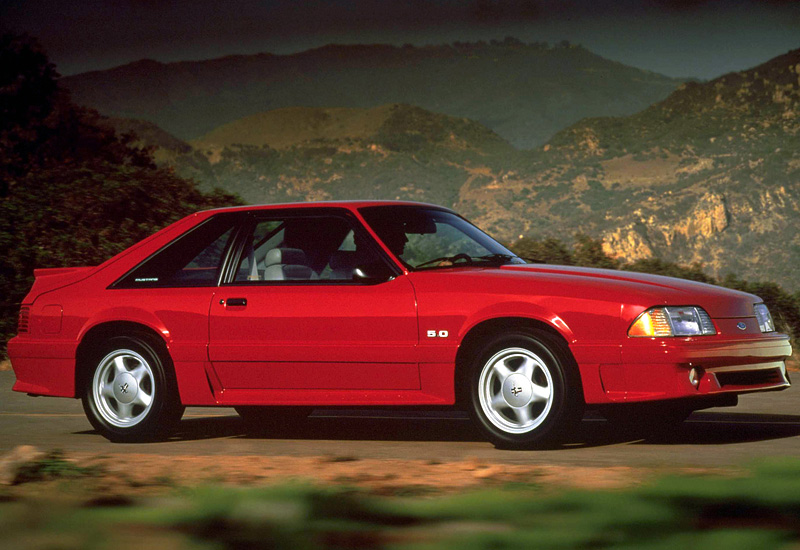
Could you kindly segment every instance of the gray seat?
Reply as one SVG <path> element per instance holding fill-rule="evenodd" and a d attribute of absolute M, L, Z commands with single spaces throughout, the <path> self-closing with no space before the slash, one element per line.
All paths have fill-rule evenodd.
<path fill-rule="evenodd" d="M 306 254 L 301 250 L 294 248 L 276 248 L 268 251 L 264 259 L 265 270 L 264 273 L 264 280 L 271 281 L 296 280 L 306 280 L 311 278 L 312 274 L 312 270 L 307 264 Z"/>

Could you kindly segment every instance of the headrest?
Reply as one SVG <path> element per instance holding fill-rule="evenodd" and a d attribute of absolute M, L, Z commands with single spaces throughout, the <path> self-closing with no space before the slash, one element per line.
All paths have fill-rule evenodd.
<path fill-rule="evenodd" d="M 302 265 L 306 265 L 307 262 L 305 254 L 302 250 L 294 248 L 275 248 L 268 251 L 264 259 L 264 263 L 265 267 L 281 264 Z"/>

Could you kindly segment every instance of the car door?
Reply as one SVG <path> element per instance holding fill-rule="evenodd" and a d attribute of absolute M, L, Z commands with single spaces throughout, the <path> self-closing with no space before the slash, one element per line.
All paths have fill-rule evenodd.
<path fill-rule="evenodd" d="M 386 390 L 420 390 L 420 379 L 416 356 L 417 334 L 417 315 L 413 287 L 406 277 L 388 260 L 355 219 L 343 209 L 306 208 L 293 211 L 263 211 L 254 217 L 240 238 L 238 252 L 232 259 L 228 274 L 211 306 L 210 321 L 209 358 L 224 390 L 296 390 L 300 392 Z M 387 274 L 394 268 L 394 276 L 383 280 L 359 279 L 354 275 L 356 267 L 377 266 Z"/>

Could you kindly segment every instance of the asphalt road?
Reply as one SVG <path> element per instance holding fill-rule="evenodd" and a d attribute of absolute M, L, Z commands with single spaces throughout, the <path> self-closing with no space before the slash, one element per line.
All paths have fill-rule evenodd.
<path fill-rule="evenodd" d="M 14 381 L 13 372 L 0 372 L 0 455 L 19 445 L 84 453 L 143 453 L 170 456 L 182 455 L 343 456 L 347 457 L 450 461 L 471 458 L 487 461 L 521 464 L 570 464 L 586 466 L 695 466 L 736 465 L 767 456 L 800 456 L 800 389 L 794 387 L 784 391 L 741 396 L 738 407 L 696 412 L 672 434 L 646 437 L 620 431 L 598 417 L 586 417 L 574 439 L 559 447 L 534 451 L 500 451 L 482 439 L 463 415 L 449 412 L 345 411 L 318 410 L 304 423 L 293 428 L 289 435 L 250 434 L 234 411 L 228 408 L 188 408 L 178 432 L 170 441 L 144 444 L 114 444 L 95 433 L 86 419 L 79 400 L 55 398 L 34 398 L 10 391 Z"/>

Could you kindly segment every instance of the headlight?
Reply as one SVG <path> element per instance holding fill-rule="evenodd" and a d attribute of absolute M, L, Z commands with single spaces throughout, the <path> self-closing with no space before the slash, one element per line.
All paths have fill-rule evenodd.
<path fill-rule="evenodd" d="M 774 332 L 775 328 L 773 320 L 767 306 L 763 303 L 754 304 L 755 317 L 756 316 L 761 332 Z"/>
<path fill-rule="evenodd" d="M 628 330 L 628 337 L 660 337 L 714 335 L 716 331 L 713 323 L 707 312 L 699 307 L 691 306 L 679 307 L 672 306 L 668 307 L 657 307 L 651 308 L 639 315 Z"/>

